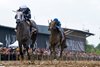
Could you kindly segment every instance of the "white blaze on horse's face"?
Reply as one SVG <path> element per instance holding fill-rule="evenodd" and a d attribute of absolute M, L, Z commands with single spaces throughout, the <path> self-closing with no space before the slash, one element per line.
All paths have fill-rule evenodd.
<path fill-rule="evenodd" d="M 23 12 L 19 11 L 15 12 L 18 14 L 16 14 L 17 16 L 16 20 L 20 22 L 23 21 L 24 21 L 24 17 Z"/>
<path fill-rule="evenodd" d="M 50 30 L 55 28 L 56 24 L 53 20 L 52 22 L 49 23 L 49 26 Z"/>

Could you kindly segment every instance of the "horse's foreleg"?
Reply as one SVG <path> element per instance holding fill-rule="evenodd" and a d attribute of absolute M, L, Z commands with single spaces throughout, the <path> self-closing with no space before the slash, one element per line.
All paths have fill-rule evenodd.
<path fill-rule="evenodd" d="M 27 49 L 28 58 L 30 61 L 30 55 Z"/>
<path fill-rule="evenodd" d="M 52 59 L 53 53 L 53 49 L 51 48 L 53 48 L 51 44 L 49 47 L 50 51 L 50 61 Z"/>
<path fill-rule="evenodd" d="M 62 55 L 62 54 L 64 47 L 61 43 L 61 47 L 60 56 L 61 59 Z"/>
<path fill-rule="evenodd" d="M 29 47 L 27 46 L 25 46 L 28 58 L 29 61 L 30 57 L 29 52 L 28 53 Z"/>
<path fill-rule="evenodd" d="M 53 47 L 49 46 L 50 51 L 50 55 L 52 55 L 52 51 L 53 53 L 52 49 L 52 48 Z"/>
<path fill-rule="evenodd" d="M 24 58 L 22 49 L 22 45 L 19 41 L 19 45 L 20 55 L 20 59 L 23 60 Z"/>
<path fill-rule="evenodd" d="M 54 59 L 56 59 L 56 55 L 55 46 L 53 46 L 53 53 Z"/>

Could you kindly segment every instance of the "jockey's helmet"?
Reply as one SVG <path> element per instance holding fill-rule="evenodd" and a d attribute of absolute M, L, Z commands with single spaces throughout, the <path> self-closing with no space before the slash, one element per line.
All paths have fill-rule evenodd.
<path fill-rule="evenodd" d="M 53 21 L 58 22 L 58 19 L 56 18 L 55 17 Z"/>
<path fill-rule="evenodd" d="M 27 6 L 26 5 L 22 5 L 18 8 L 27 8 Z"/>

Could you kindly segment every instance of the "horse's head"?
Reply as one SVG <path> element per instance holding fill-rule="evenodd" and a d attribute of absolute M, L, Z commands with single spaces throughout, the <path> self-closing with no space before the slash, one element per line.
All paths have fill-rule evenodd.
<path fill-rule="evenodd" d="M 25 20 L 23 12 L 19 11 L 16 11 L 16 19 L 15 17 L 16 21 L 17 22 L 21 22 Z"/>
<path fill-rule="evenodd" d="M 51 20 L 50 24 L 49 22 L 49 26 L 48 30 L 52 30 L 56 29 L 56 22 Z"/>
<path fill-rule="evenodd" d="M 23 37 L 28 38 L 30 35 L 30 28 L 29 23 L 25 21 L 24 15 L 23 12 L 19 11 L 16 11 L 16 17 L 15 17 L 17 24 L 17 36 L 18 34 L 17 39 L 18 37 L 20 41 L 20 37 L 23 38 Z M 25 36 L 21 36 L 24 35 L 25 35 Z M 26 35 L 27 35 L 28 36 L 26 36 Z"/>

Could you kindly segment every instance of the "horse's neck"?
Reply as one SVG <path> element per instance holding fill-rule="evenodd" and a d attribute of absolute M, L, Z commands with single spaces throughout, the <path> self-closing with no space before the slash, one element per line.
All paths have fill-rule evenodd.
<path fill-rule="evenodd" d="M 20 40 L 24 38 L 29 38 L 30 36 L 30 28 L 26 22 L 25 23 L 23 22 L 19 24 L 17 30 L 17 38 Z"/>
<path fill-rule="evenodd" d="M 17 26 L 17 31 L 20 31 L 18 32 L 23 31 L 24 27 L 22 22 L 20 22 Z"/>
<path fill-rule="evenodd" d="M 29 26 L 27 22 L 23 22 L 19 24 L 18 27 L 18 31 L 23 33 L 29 29 Z"/>
<path fill-rule="evenodd" d="M 55 30 L 53 30 L 52 32 L 51 30 L 50 38 L 50 42 L 54 44 L 55 43 L 61 42 L 60 41 L 60 35 L 59 31 Z"/>
<path fill-rule="evenodd" d="M 57 37 L 55 36 L 59 35 L 59 31 L 56 30 L 52 30 L 51 32 L 51 36 L 53 37 Z"/>

